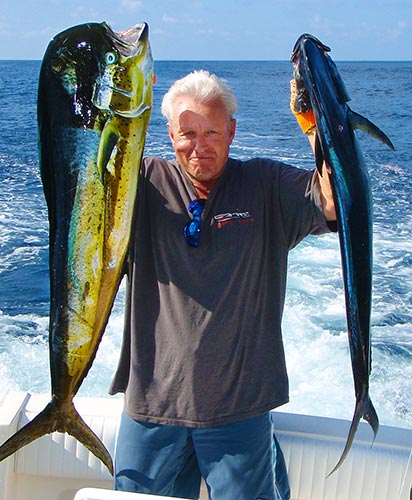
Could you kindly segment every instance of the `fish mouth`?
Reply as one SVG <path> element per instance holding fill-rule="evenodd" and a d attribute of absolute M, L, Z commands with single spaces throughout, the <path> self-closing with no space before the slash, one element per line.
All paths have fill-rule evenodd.
<path fill-rule="evenodd" d="M 301 51 L 302 45 L 306 40 L 310 40 L 313 42 L 325 52 L 329 52 L 331 51 L 330 47 L 329 47 L 324 44 L 318 39 L 312 35 L 310 34 L 305 33 L 299 37 L 294 46 L 290 57 L 290 62 L 294 62 Z"/>
<path fill-rule="evenodd" d="M 148 41 L 148 34 L 149 28 L 147 23 L 142 22 L 120 32 L 114 32 L 107 23 L 102 23 L 108 31 L 113 42 L 116 48 L 123 57 L 131 57 L 137 55 L 138 51 L 141 50 L 141 44 Z"/>
<path fill-rule="evenodd" d="M 143 22 L 133 26 L 129 29 L 116 33 L 105 23 L 102 24 L 120 58 L 119 62 L 106 61 L 107 64 L 103 72 L 96 81 L 93 100 L 94 103 L 98 108 L 111 110 L 114 114 L 128 118 L 138 117 L 151 107 L 147 105 L 146 98 L 146 92 L 132 87 L 128 83 L 127 72 L 129 71 L 130 65 L 125 61 L 128 59 L 135 59 L 143 75 L 145 83 L 149 77 L 150 69 L 150 62 L 152 59 L 148 35 L 149 28 L 147 23 Z M 119 97 L 116 105 L 113 104 L 112 95 L 116 93 Z M 108 52 L 105 56 L 111 56 L 113 52 Z"/>

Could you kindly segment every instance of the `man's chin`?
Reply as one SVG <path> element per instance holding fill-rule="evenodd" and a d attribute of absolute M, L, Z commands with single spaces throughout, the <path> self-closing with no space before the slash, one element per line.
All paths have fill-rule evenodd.
<path fill-rule="evenodd" d="M 197 161 L 193 163 L 190 163 L 188 173 L 195 178 L 200 181 L 209 181 L 218 178 L 221 174 L 223 172 L 224 168 L 219 169 L 216 165 L 212 160 L 200 160 L 202 161 Z"/>

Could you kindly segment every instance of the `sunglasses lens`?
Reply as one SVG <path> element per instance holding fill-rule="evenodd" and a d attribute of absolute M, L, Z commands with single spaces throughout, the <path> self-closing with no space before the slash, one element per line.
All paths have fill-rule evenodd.
<path fill-rule="evenodd" d="M 193 214 L 193 219 L 184 226 L 183 231 L 186 242 L 191 246 L 195 247 L 199 247 L 199 243 L 201 224 L 201 215 L 203 211 L 204 207 L 204 200 L 194 200 L 189 204 L 188 210 Z"/>
<path fill-rule="evenodd" d="M 200 226 L 193 221 L 184 226 L 184 236 L 186 240 L 186 241 L 190 246 L 197 247 L 199 244 L 200 230 Z"/>

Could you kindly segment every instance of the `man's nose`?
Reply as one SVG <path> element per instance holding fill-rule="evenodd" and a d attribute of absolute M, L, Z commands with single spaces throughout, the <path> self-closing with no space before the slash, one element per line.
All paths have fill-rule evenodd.
<path fill-rule="evenodd" d="M 195 149 L 198 150 L 203 150 L 208 148 L 208 143 L 205 135 L 201 134 L 199 134 L 196 136 L 196 140 Z"/>

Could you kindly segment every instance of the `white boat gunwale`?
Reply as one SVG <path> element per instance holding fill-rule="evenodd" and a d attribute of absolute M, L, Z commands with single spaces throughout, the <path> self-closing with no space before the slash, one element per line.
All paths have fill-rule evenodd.
<path fill-rule="evenodd" d="M 387 426 L 381 426 L 375 441 L 369 425 L 361 421 L 352 448 L 343 464 L 332 476 L 327 477 L 339 458 L 345 445 L 350 422 L 345 420 L 275 411 L 277 433 L 287 464 L 293 500 L 411 500 L 412 468 L 412 429 Z M 54 433 L 38 439 L 20 450 L 13 456 L 0 463 L 0 500 L 73 500 L 77 491 L 85 488 L 112 489 L 112 478 L 103 464 L 82 445 L 67 434 Z M 77 397 L 74 404 L 86 422 L 101 438 L 113 456 L 115 451 L 117 431 L 123 404 L 122 398 L 95 398 Z M 49 395 L 36 395 L 22 392 L 0 393 L 0 438 L 2 442 L 41 411 L 49 400 Z M 203 490 L 201 500 L 208 498 Z"/>

